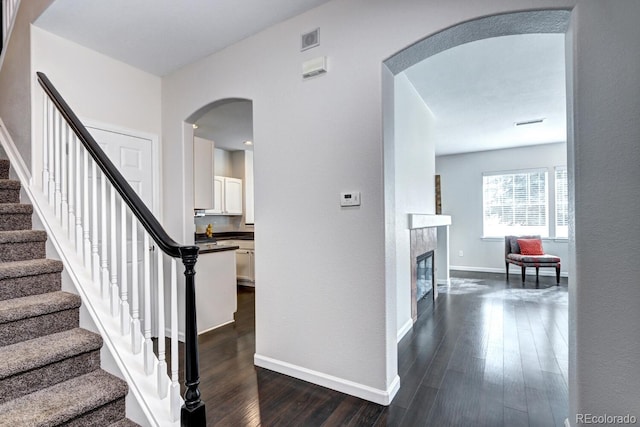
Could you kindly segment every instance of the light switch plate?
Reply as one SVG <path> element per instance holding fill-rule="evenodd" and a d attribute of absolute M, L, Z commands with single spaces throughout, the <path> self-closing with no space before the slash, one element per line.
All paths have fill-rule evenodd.
<path fill-rule="evenodd" d="M 347 206 L 360 206 L 360 192 L 342 192 L 340 195 L 340 205 L 344 207 Z"/>

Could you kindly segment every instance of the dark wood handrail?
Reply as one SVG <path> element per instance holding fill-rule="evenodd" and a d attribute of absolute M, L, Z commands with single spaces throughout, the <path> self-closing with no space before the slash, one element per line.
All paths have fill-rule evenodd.
<path fill-rule="evenodd" d="M 131 211 L 161 250 L 168 255 L 174 258 L 181 258 L 185 269 L 185 306 L 185 403 L 182 407 L 181 414 L 181 426 L 206 426 L 205 403 L 200 399 L 199 382 L 199 362 L 195 297 L 195 265 L 198 257 L 199 249 L 196 245 L 179 245 L 168 235 L 156 218 L 106 155 L 92 136 L 50 81 L 44 73 L 36 72 L 38 81 L 67 123 L 108 180 L 120 195 Z"/>

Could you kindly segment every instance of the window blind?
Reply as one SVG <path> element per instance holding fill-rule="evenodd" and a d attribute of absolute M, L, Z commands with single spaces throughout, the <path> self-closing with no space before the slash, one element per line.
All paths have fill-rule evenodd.
<path fill-rule="evenodd" d="M 483 174 L 483 232 L 485 237 L 503 236 L 510 234 L 538 234 L 542 236 L 548 236 L 548 223 L 547 170 L 537 170 L 516 171 L 507 173 Z"/>
<path fill-rule="evenodd" d="M 568 206 L 568 189 L 567 170 L 564 166 L 555 168 L 555 213 L 556 237 L 568 237 L 568 221 L 569 217 Z"/>

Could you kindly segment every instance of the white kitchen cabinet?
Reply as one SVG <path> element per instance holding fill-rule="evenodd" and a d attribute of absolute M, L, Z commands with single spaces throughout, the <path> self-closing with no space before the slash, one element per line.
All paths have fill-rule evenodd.
<path fill-rule="evenodd" d="M 243 204 L 242 181 L 241 179 L 225 177 L 224 186 L 224 213 L 230 215 L 243 215 Z"/>
<path fill-rule="evenodd" d="M 242 285 L 255 286 L 255 259 L 254 240 L 223 240 L 225 245 L 236 246 L 240 246 L 236 251 L 236 272 L 237 280 L 243 282 Z"/>
<path fill-rule="evenodd" d="M 210 209 L 214 207 L 214 193 L 212 177 L 213 177 L 214 151 L 214 142 L 201 138 L 195 137 L 193 143 L 194 156 L 193 169 L 194 201 L 194 209 Z"/>
<path fill-rule="evenodd" d="M 213 201 L 211 209 L 206 210 L 206 214 L 233 215 L 242 215 L 243 211 L 242 194 L 242 180 L 234 178 L 218 176 L 214 176 L 212 181 L 213 183 Z"/>
<path fill-rule="evenodd" d="M 253 267 L 253 250 L 249 249 L 237 249 L 236 252 L 236 271 L 237 279 L 243 281 L 254 281 Z"/>

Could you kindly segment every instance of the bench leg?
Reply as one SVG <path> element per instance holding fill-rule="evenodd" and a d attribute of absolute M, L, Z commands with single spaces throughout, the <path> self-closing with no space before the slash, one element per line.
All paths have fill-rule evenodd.
<path fill-rule="evenodd" d="M 505 262 L 506 270 L 506 279 L 508 282 L 509 278 L 509 263 L 507 262 Z"/>
<path fill-rule="evenodd" d="M 539 267 L 535 267 L 536 271 L 536 282 L 539 282 Z"/>
<path fill-rule="evenodd" d="M 525 280 L 526 268 L 526 267 L 523 265 L 521 268 L 522 281 L 524 285 Z"/>
<path fill-rule="evenodd" d="M 557 265 L 556 268 L 556 274 L 557 286 L 559 286 L 560 276 L 560 265 Z"/>

